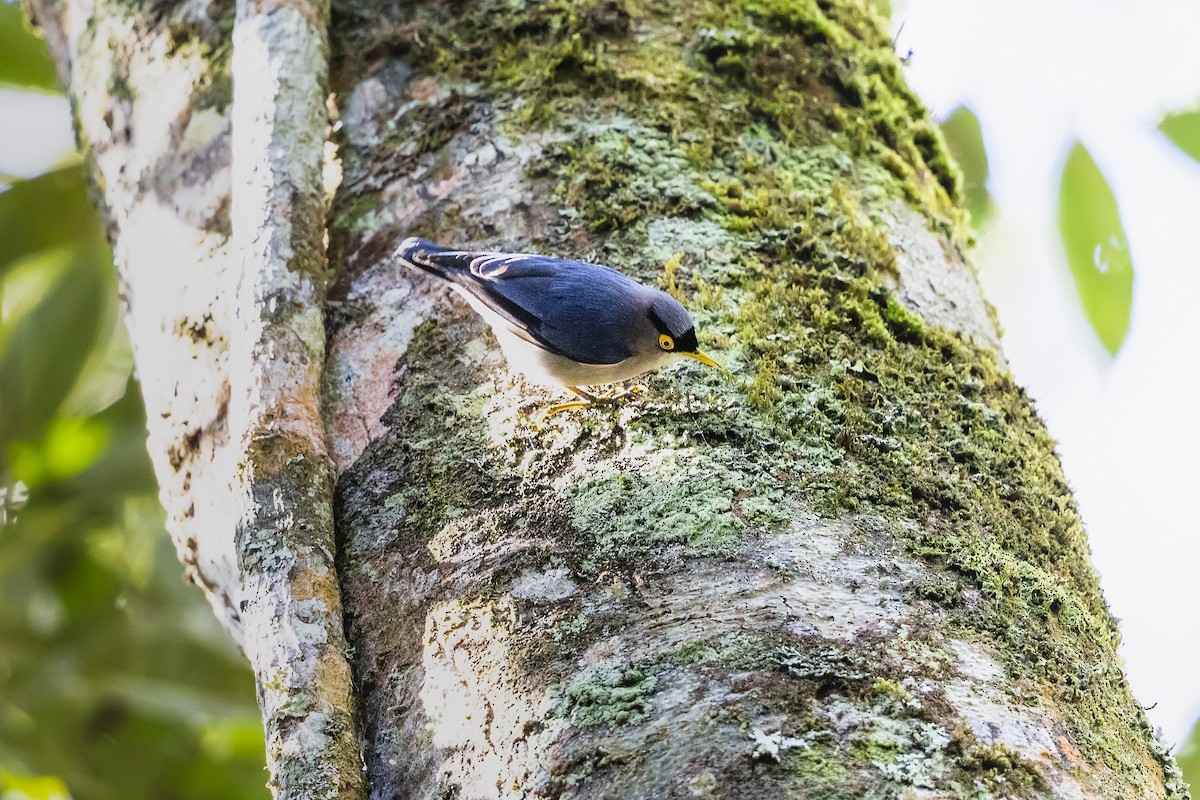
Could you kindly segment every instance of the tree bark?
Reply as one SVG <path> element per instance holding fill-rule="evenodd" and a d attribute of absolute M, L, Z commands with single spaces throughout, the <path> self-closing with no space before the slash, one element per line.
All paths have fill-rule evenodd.
<path fill-rule="evenodd" d="M 180 556 L 255 665 L 269 733 L 324 732 L 275 740 L 299 761 L 272 761 L 275 792 L 296 797 L 315 791 L 289 770 L 310 768 L 350 795 L 358 791 L 343 738 L 356 731 L 371 797 L 906 797 L 1186 798 L 1177 768 L 1128 690 L 1080 521 L 1047 432 L 1001 359 L 995 325 L 967 262 L 958 180 L 937 131 L 904 82 L 883 24 L 868 4 L 839 0 L 361 3 L 334 9 L 331 103 L 341 179 L 326 226 L 336 279 L 326 300 L 314 234 L 315 86 L 324 86 L 320 4 L 227 5 L 37 0 L 34 7 L 65 72 L 112 230 L 149 417 L 151 449 Z M 649 377 L 650 394 L 632 403 L 539 420 L 535 411 L 555 397 L 509 375 L 485 325 L 441 288 L 389 259 L 396 242 L 413 233 L 454 245 L 539 252 L 604 262 L 675 293 L 694 311 L 704 343 L 737 377 L 687 368 Z M 301 9 L 271 61 L 241 60 L 248 21 L 277 11 Z M 332 504 L 341 597 L 328 569 L 326 451 L 338 478 Z M 317 651 L 291 648 L 274 623 L 319 643 L 320 670 L 273 671 Z M 318 601 L 311 617 L 265 601 L 275 578 L 293 587 L 278 597 Z M 287 139 L 291 82 L 308 98 L 299 137 Z M 313 375 L 323 351 L 325 441 L 316 426 Z M 343 611 L 353 676 L 353 710 L 339 659 Z M 283 63 L 277 88 L 256 93 L 240 87 Z M 241 130 L 274 118 L 282 140 Z M 274 180 L 292 156 L 308 171 Z M 310 322 L 324 304 L 326 342 Z"/>
<path fill-rule="evenodd" d="M 237 1 L 238 6 L 45 0 L 33 3 L 74 101 L 80 136 L 103 196 L 149 421 L 149 447 L 180 558 L 252 664 L 264 723 L 271 790 L 280 798 L 355 798 L 364 790 L 334 553 L 332 505 L 333 475 L 319 406 L 325 350 L 323 312 L 327 276 L 324 235 L 327 201 L 322 175 L 327 126 L 328 6 L 320 0 Z"/>

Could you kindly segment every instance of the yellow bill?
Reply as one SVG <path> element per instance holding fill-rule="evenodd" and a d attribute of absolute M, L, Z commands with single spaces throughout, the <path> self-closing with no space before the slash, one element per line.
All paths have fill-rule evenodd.
<path fill-rule="evenodd" d="M 728 370 L 705 353 L 698 351 L 692 352 L 684 352 L 680 354 L 698 361 L 708 366 L 717 368 L 727 375 L 731 374 Z"/>

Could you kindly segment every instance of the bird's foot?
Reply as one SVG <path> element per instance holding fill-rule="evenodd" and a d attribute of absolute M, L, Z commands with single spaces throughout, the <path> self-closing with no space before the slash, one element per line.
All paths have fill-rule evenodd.
<path fill-rule="evenodd" d="M 614 405 L 620 400 L 631 397 L 636 397 L 648 391 L 644 384 L 637 383 L 627 387 L 617 387 L 601 394 L 592 394 L 576 386 L 566 386 L 568 390 L 576 395 L 581 399 L 559 403 L 544 410 L 538 417 L 543 421 L 559 413 L 603 405 Z"/>
<path fill-rule="evenodd" d="M 593 402 L 581 400 L 560 403 L 545 409 L 539 415 L 539 420 L 544 422 L 551 417 L 564 412 L 591 407 Z"/>
<path fill-rule="evenodd" d="M 647 392 L 649 387 L 641 383 L 636 383 L 627 387 L 617 387 L 596 398 L 597 402 L 613 403 L 619 400 L 636 397 Z"/>
<path fill-rule="evenodd" d="M 553 416 L 563 412 L 586 408 L 596 403 L 599 398 L 576 386 L 567 386 L 566 388 L 581 399 L 556 404 L 546 409 L 539 414 L 539 421 L 543 422 Z"/>

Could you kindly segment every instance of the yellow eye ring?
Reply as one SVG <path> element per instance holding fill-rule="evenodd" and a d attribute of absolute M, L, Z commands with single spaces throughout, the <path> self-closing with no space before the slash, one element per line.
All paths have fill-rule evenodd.
<path fill-rule="evenodd" d="M 674 340 L 668 334 L 660 334 L 659 339 L 660 346 L 663 350 L 668 351 L 673 350 L 675 346 Z"/>

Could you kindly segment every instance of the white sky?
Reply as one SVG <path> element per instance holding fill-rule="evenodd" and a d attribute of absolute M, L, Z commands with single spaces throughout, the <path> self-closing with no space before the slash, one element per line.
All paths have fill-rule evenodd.
<path fill-rule="evenodd" d="M 940 117 L 965 101 L 981 118 L 991 169 L 989 188 L 1000 208 L 975 255 L 986 289 L 1006 328 L 1005 349 L 1018 379 L 1028 387 L 1059 443 L 1067 472 L 1081 506 L 1108 601 L 1122 621 L 1123 652 L 1134 691 L 1171 742 L 1181 742 L 1200 713 L 1200 609 L 1195 581 L 1200 570 L 1200 526 L 1189 500 L 1200 491 L 1200 430 L 1193 422 L 1200 382 L 1200 166 L 1176 151 L 1154 128 L 1162 113 L 1200 101 L 1200 2 L 1088 0 L 911 0 L 896 3 L 895 23 L 905 22 L 897 47 L 915 50 L 907 78 Z M 1107 359 L 1080 313 L 1062 257 L 1054 223 L 1058 171 L 1072 136 L 1081 137 L 1116 190 L 1137 273 L 1131 334 L 1115 362 Z M 35 175 L 66 155 L 73 143 L 65 99 L 0 91 L 0 174 Z"/>
<path fill-rule="evenodd" d="M 23 92 L 0 88 L 0 176 L 5 175 L 23 178 L 33 177 L 45 171 L 73 152 L 74 144 L 69 105 L 65 98 L 57 95 Z"/>
<path fill-rule="evenodd" d="M 1066 471 L 1081 506 L 1108 603 L 1122 621 L 1123 653 L 1134 692 L 1172 743 L 1184 739 L 1200 713 L 1200 608 L 1196 580 L 1200 573 L 1200 524 L 1189 500 L 1200 492 L 1200 432 L 1192 419 L 1200 393 L 1200 240 L 1200 165 L 1180 153 L 1155 128 L 1162 114 L 1200 102 L 1200 2 L 1081 0 L 911 0 L 896 4 L 894 27 L 904 22 L 897 49 L 915 51 L 907 79 L 940 118 L 964 101 L 980 118 L 990 163 L 989 189 L 999 208 L 975 255 L 989 298 L 997 307 L 1006 332 L 1004 347 L 1018 380 L 1028 388 L 1059 444 Z M 1088 147 L 1116 192 L 1137 274 L 1130 336 L 1116 359 L 1110 361 L 1090 331 L 1075 298 L 1056 231 L 1057 188 L 1063 156 L 1076 136 Z"/>

